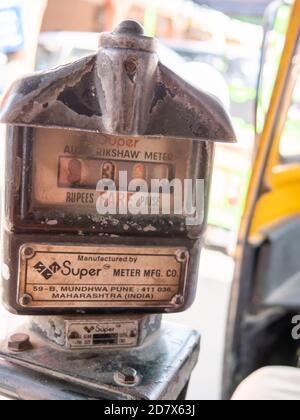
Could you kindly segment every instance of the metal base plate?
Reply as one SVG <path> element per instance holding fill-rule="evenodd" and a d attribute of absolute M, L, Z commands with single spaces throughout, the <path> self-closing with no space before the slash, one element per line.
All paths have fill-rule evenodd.
<path fill-rule="evenodd" d="M 80 388 L 87 397 L 108 400 L 176 400 L 186 385 L 197 362 L 200 348 L 200 337 L 198 333 L 176 324 L 163 323 L 162 329 L 156 334 L 142 347 L 127 350 L 69 351 L 59 349 L 42 341 L 38 336 L 32 336 L 32 350 L 20 353 L 15 353 L 8 350 L 6 341 L 0 344 L 0 357 L 20 367 L 29 369 L 43 378 L 43 383 L 45 387 L 45 380 L 51 379 L 53 391 L 53 381 L 68 383 L 68 389 Z M 125 368 L 132 368 L 136 370 L 138 375 L 137 385 L 121 386 L 116 381 L 116 374 Z M 1 372 L 0 364 L 0 391 L 7 389 L 8 384 Z"/>

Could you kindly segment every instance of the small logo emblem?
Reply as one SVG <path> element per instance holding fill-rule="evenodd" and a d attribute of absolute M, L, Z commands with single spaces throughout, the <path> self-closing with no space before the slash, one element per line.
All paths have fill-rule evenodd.
<path fill-rule="evenodd" d="M 61 270 L 61 269 L 60 265 L 56 262 L 54 262 L 48 267 L 45 266 L 42 262 L 38 262 L 34 267 L 35 271 L 36 271 L 47 280 L 49 280 L 53 275 Z"/>
<path fill-rule="evenodd" d="M 91 334 L 95 329 L 92 325 L 92 327 L 85 326 L 84 329 L 88 334 Z"/>

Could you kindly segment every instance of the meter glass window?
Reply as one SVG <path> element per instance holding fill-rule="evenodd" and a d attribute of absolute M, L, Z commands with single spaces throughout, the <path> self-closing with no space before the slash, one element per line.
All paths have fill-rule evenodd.
<path fill-rule="evenodd" d="M 54 211 L 71 214 L 97 215 L 96 203 L 100 193 L 95 190 L 99 181 L 108 179 L 114 181 L 118 192 L 126 191 L 130 182 L 134 180 L 145 180 L 150 193 L 151 181 L 166 179 L 171 181 L 177 178 L 183 181 L 193 173 L 196 177 L 194 162 L 193 141 L 172 140 L 155 138 L 134 138 L 118 137 L 73 131 L 50 129 L 37 129 L 33 131 L 32 150 L 31 198 L 29 205 L 29 212 L 33 213 L 37 211 L 49 212 Z M 126 173 L 127 183 L 120 182 L 119 173 Z M 172 212 L 175 197 L 170 200 Z M 171 195 L 175 195 L 172 188 Z"/>

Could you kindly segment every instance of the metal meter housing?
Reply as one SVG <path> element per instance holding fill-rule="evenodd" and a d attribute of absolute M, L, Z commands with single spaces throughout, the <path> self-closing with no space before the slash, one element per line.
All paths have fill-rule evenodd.
<path fill-rule="evenodd" d="M 4 99 L 0 116 L 1 122 L 7 124 L 5 163 L 5 193 L 4 202 L 2 274 L 5 305 L 14 313 L 31 315 L 121 313 L 126 311 L 155 313 L 183 311 L 193 303 L 197 282 L 199 261 L 206 221 L 215 142 L 235 142 L 235 137 L 229 117 L 217 99 L 192 87 L 170 70 L 161 64 L 156 53 L 156 40 L 144 36 L 141 26 L 130 20 L 119 25 L 114 32 L 100 34 L 100 48 L 96 54 L 59 68 L 25 78 L 15 83 Z M 130 193 L 117 176 L 121 172 L 126 174 L 128 182 L 142 179 L 149 187 L 153 179 L 205 180 L 203 214 L 198 223 L 186 224 L 187 213 L 177 214 L 174 209 L 177 198 L 173 187 L 167 194 L 172 198 L 170 212 L 165 214 L 161 211 L 165 192 L 158 190 L 155 214 L 98 214 L 97 203 L 104 193 L 97 190 L 99 180 L 109 179 L 116 184 L 116 200 L 127 199 Z"/>

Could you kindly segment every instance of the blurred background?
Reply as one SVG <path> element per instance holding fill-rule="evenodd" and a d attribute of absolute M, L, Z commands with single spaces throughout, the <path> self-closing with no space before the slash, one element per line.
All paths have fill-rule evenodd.
<path fill-rule="evenodd" d="M 253 151 L 256 145 L 256 139 L 262 128 L 284 43 L 290 11 L 291 1 L 245 0 L 89 0 L 0 0 L 0 100 L 8 85 L 15 79 L 35 70 L 42 71 L 93 53 L 97 49 L 99 32 L 110 31 L 123 19 L 135 19 L 144 25 L 146 34 L 160 39 L 159 53 L 161 61 L 192 84 L 217 96 L 231 114 L 239 141 L 237 145 L 218 145 L 216 155 L 210 206 L 207 245 L 202 258 L 200 280 L 197 299 L 193 308 L 183 314 L 169 316 L 169 320 L 184 323 L 200 331 L 203 337 L 200 362 L 194 374 L 188 397 L 195 399 L 216 399 L 220 397 L 220 390 L 225 328 L 228 302 L 234 266 L 234 250 L 251 172 Z M 282 154 L 288 158 L 300 154 L 300 141 L 295 143 L 295 132 L 299 133 L 300 87 L 298 83 L 282 143 Z M 16 320 L 0 308 L 0 333 L 4 335 Z M 5 132 L 1 126 L 0 136 Z"/>

